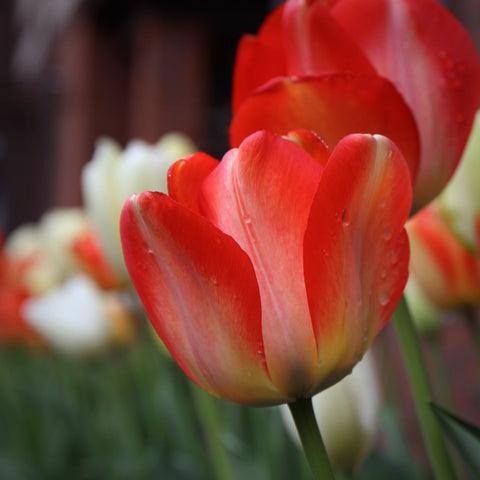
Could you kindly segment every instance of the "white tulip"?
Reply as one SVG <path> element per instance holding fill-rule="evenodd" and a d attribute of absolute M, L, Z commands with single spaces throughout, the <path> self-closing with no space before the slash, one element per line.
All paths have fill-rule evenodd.
<path fill-rule="evenodd" d="M 333 467 L 337 470 L 350 473 L 356 470 L 371 450 L 379 425 L 381 405 L 381 395 L 371 353 L 367 352 L 362 361 L 358 363 L 350 374 L 334 385 L 313 397 L 312 401 L 315 414 L 324 442 L 326 450 Z M 288 430 L 299 444 L 300 441 L 292 416 L 287 405 L 282 405 L 280 409 Z"/>
<path fill-rule="evenodd" d="M 441 210 L 446 217 L 452 229 L 472 252 L 478 252 L 476 222 L 477 218 L 480 213 L 480 190 L 478 187 L 478 182 L 480 174 L 480 109 L 476 115 L 469 138 L 462 155 L 461 161 L 452 178 L 439 196 L 438 201 Z"/>
<path fill-rule="evenodd" d="M 32 294 L 39 295 L 60 284 L 72 273 L 78 272 L 79 268 L 78 262 L 71 249 L 75 239 L 89 228 L 86 217 L 82 210 L 77 208 L 58 208 L 50 210 L 44 214 L 38 223 L 23 224 L 10 233 L 5 243 L 5 253 L 10 260 L 20 267 L 22 281 Z"/>
<path fill-rule="evenodd" d="M 111 341 L 111 329 L 110 322 L 104 309 L 102 293 L 92 280 L 82 274 L 72 278 L 61 287 L 52 290 L 43 296 L 31 298 L 25 301 L 22 307 L 22 312 L 27 323 L 43 337 L 52 347 L 65 354 L 76 355 L 88 354 L 103 348 Z"/>
<path fill-rule="evenodd" d="M 82 186 L 85 205 L 99 233 L 100 239 L 108 257 L 116 269 L 125 279 L 129 277 L 124 263 L 119 230 L 119 220 L 122 207 L 130 195 L 148 190 L 167 193 L 167 172 L 171 165 L 176 161 L 194 152 L 195 147 L 188 138 L 181 134 L 171 133 L 162 137 L 157 144 L 152 145 L 140 140 L 131 141 L 123 152 L 117 143 L 109 139 L 100 139 L 97 143 L 93 158 L 84 168 L 82 174 Z"/>

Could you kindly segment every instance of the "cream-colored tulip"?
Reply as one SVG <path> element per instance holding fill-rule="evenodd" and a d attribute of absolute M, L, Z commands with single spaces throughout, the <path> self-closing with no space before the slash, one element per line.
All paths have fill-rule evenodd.
<path fill-rule="evenodd" d="M 73 273 L 78 271 L 79 267 L 78 262 L 71 248 L 75 239 L 89 228 L 86 217 L 81 209 L 75 208 L 57 208 L 48 211 L 44 214 L 38 223 L 23 224 L 9 234 L 5 246 L 5 253 L 13 262 L 19 266 L 22 281 L 32 294 L 39 295 L 58 285 Z"/>
<path fill-rule="evenodd" d="M 474 123 L 466 146 L 459 165 L 454 175 L 443 191 L 438 199 L 439 206 L 442 212 L 446 217 L 451 227 L 469 249 L 475 253 L 478 249 L 476 227 L 476 223 L 477 219 L 480 214 L 480 190 L 479 186 L 480 172 L 480 109 L 476 115 Z"/>
<path fill-rule="evenodd" d="M 422 333 L 428 336 L 434 336 L 439 330 L 442 324 L 443 314 L 440 308 L 434 305 L 432 301 L 428 298 L 414 274 L 411 271 L 404 293 L 411 314 L 416 327 Z"/>
<path fill-rule="evenodd" d="M 54 289 L 42 296 L 30 298 L 24 302 L 22 312 L 27 323 L 36 331 L 55 349 L 62 353 L 76 356 L 89 354 L 100 351 L 114 343 L 122 342 L 131 337 L 133 321 L 128 311 L 122 306 L 118 296 L 108 292 L 101 291 L 90 278 L 82 275 L 77 275 L 66 282 L 60 287 Z"/>
<path fill-rule="evenodd" d="M 351 374 L 326 390 L 316 395 L 312 399 L 315 414 L 332 466 L 339 471 L 350 473 L 356 470 L 372 448 L 379 424 L 381 407 L 381 394 L 374 366 L 372 352 L 367 352 L 363 359 L 354 368 Z M 281 405 L 280 409 L 288 430 L 299 443 L 298 433 L 287 405 Z"/>
<path fill-rule="evenodd" d="M 123 151 L 118 144 L 109 139 L 99 139 L 92 159 L 84 168 L 82 174 L 82 186 L 85 205 L 98 231 L 101 241 L 110 261 L 123 277 L 128 278 L 128 273 L 125 267 L 120 241 L 119 226 L 120 212 L 125 202 L 131 194 L 147 190 L 167 192 L 167 173 L 170 166 L 176 161 L 194 152 L 196 148 L 187 136 L 179 133 L 170 133 L 163 136 L 156 144 L 152 145 L 140 140 L 132 140 Z"/>

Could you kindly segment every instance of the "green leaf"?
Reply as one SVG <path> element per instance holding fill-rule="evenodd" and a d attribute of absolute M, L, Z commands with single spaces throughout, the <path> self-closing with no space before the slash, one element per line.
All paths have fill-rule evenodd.
<path fill-rule="evenodd" d="M 442 428 L 458 451 L 459 455 L 466 465 L 477 478 L 480 478 L 480 427 L 457 416 L 432 402 L 431 407 L 439 422 Z"/>

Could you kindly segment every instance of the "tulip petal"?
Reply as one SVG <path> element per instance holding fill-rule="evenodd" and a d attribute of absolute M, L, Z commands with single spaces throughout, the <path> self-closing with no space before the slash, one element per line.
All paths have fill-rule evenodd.
<path fill-rule="evenodd" d="M 307 130 L 297 129 L 289 132 L 285 138 L 292 140 L 304 150 L 321 165 L 325 166 L 331 153 L 326 143 L 314 132 Z"/>
<path fill-rule="evenodd" d="M 198 202 L 198 197 L 201 185 L 206 177 L 218 166 L 219 161 L 204 152 L 199 152 L 178 161 L 169 168 L 168 175 L 168 189 L 170 197 L 177 201 L 186 207 L 198 213 L 201 211 Z"/>
<path fill-rule="evenodd" d="M 225 233 L 232 235 L 252 260 L 260 290 L 262 309 L 262 332 L 267 366 L 273 382 L 281 392 L 290 397 L 301 397 L 312 385 L 316 369 L 316 345 L 308 308 L 303 272 L 303 237 L 310 208 L 323 168 L 303 150 L 293 142 L 264 131 L 253 134 L 244 141 L 238 149 L 231 150 L 222 160 L 219 167 L 207 178 L 204 185 L 205 215 Z"/>
<path fill-rule="evenodd" d="M 287 61 L 287 67 L 286 76 L 306 76 L 321 75 L 327 73 L 338 72 L 375 75 L 376 71 L 365 54 L 339 24 L 332 17 L 328 9 L 320 1 L 290 0 L 285 3 L 282 20 L 283 32 L 283 44 Z"/>
<path fill-rule="evenodd" d="M 468 304 L 476 304 L 480 299 L 480 259 L 465 246 L 449 227 L 447 222 L 440 212 L 437 203 L 433 203 L 425 207 L 408 221 L 407 228 L 411 246 L 411 269 L 422 289 L 433 304 L 441 309 L 456 308 Z"/>
<path fill-rule="evenodd" d="M 273 81 L 244 101 L 233 118 L 230 128 L 230 143 L 236 147 L 246 136 L 260 129 L 265 129 L 281 135 L 286 135 L 290 130 L 300 128 L 316 131 L 332 149 L 346 134 L 358 133 L 382 134 L 393 140 L 401 150 L 408 163 L 413 183 L 416 177 L 419 155 L 419 144 L 417 128 L 410 110 L 392 84 L 386 80 L 375 76 L 358 76 L 341 74 L 318 77 L 306 77 L 298 79 L 282 79 Z"/>
<path fill-rule="evenodd" d="M 331 11 L 336 20 L 347 30 L 363 49 L 379 73 L 394 83 L 412 110 L 419 128 L 422 147 L 419 177 L 415 191 L 415 205 L 424 205 L 439 193 L 453 172 L 459 160 L 480 101 L 480 67 L 475 48 L 466 31 L 454 17 L 436 0 L 343 0 L 335 4 Z"/>
<path fill-rule="evenodd" d="M 364 53 L 338 23 L 330 16 L 329 11 L 321 2 L 306 2 L 302 0 L 288 1 L 272 12 L 267 18 L 256 36 L 246 34 L 239 43 L 234 68 L 232 104 L 234 113 L 241 103 L 256 89 L 268 81 L 276 77 L 315 75 L 338 71 L 359 74 L 376 74 L 375 70 Z"/>
<path fill-rule="evenodd" d="M 374 338 L 389 318 L 402 294 L 408 275 L 409 246 L 404 227 L 411 205 L 411 186 L 406 164 L 398 148 L 384 136 L 352 135 L 342 140 L 333 152 L 325 169 L 313 204 L 305 235 L 304 248 L 305 280 L 310 309 L 318 345 L 319 365 L 314 393 L 343 377 L 359 360 Z"/>
<path fill-rule="evenodd" d="M 261 327 L 261 311 L 258 287 L 250 260 L 233 239 L 213 226 L 204 218 L 158 192 L 144 192 L 127 200 L 121 216 L 121 233 L 125 259 L 133 282 L 148 315 L 165 344 L 186 374 L 205 390 L 234 402 L 257 405 L 279 403 L 286 400 L 272 385 L 265 366 Z"/>

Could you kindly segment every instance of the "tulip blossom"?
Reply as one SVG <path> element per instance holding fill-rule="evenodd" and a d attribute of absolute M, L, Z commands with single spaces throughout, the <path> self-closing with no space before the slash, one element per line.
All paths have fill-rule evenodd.
<path fill-rule="evenodd" d="M 268 16 L 256 36 L 246 34 L 239 44 L 234 73 L 233 105 L 234 115 L 230 130 L 231 144 L 236 147 L 248 134 L 263 128 L 283 135 L 293 128 L 307 128 L 320 134 L 332 148 L 348 133 L 378 133 L 390 137 L 402 151 L 410 168 L 416 207 L 423 206 L 439 194 L 453 173 L 459 161 L 480 102 L 480 65 L 474 46 L 467 33 L 449 12 L 435 0 L 342 0 L 327 2 L 316 0 L 288 0 Z"/>
<path fill-rule="evenodd" d="M 411 255 L 410 270 L 418 289 L 424 294 L 429 303 L 441 310 L 476 304 L 480 301 L 480 258 L 472 253 L 459 239 L 450 228 L 448 223 L 440 212 L 437 204 L 433 203 L 420 211 L 407 222 L 407 229 L 411 246 Z"/>
<path fill-rule="evenodd" d="M 119 229 L 119 220 L 122 207 L 127 199 L 132 193 L 149 190 L 167 191 L 167 172 L 172 163 L 193 152 L 195 148 L 189 138 L 179 133 L 170 133 L 163 136 L 156 144 L 152 145 L 140 140 L 131 141 L 123 151 L 117 143 L 108 139 L 99 139 L 92 159 L 84 168 L 82 174 L 82 184 L 84 201 L 88 212 L 99 234 L 101 243 L 107 254 L 110 262 L 124 279 L 128 279 L 121 248 Z"/>
<path fill-rule="evenodd" d="M 21 311 L 21 307 L 24 301 L 32 295 L 20 281 L 20 277 L 17 266 L 13 264 L 4 252 L 3 246 L 4 240 L 0 234 L 0 342 L 3 344 L 18 343 L 25 343 L 29 345 L 39 344 L 41 342 L 38 336 L 25 321 Z"/>
<path fill-rule="evenodd" d="M 158 192 L 144 192 L 130 197 L 123 208 L 120 226 L 125 261 L 135 288 L 158 334 L 186 374 L 206 391 L 228 400 L 247 405 L 273 405 L 311 396 L 342 379 L 360 359 L 389 318 L 401 296 L 408 276 L 409 247 L 404 225 L 411 207 L 411 184 L 407 165 L 398 148 L 387 138 L 377 135 L 350 135 L 341 140 L 331 153 L 323 142 L 308 132 L 294 131 L 291 140 L 262 130 L 246 138 L 239 147 L 229 151 L 220 162 L 204 153 L 194 154 L 174 164 L 169 171 L 169 196 Z"/>
<path fill-rule="evenodd" d="M 445 215 L 450 226 L 463 242 L 470 250 L 478 252 L 477 233 L 476 225 L 480 212 L 480 191 L 479 187 L 480 171 L 480 109 L 476 115 L 473 127 L 459 166 L 450 182 L 439 197 L 438 202 L 441 212 Z"/>
<path fill-rule="evenodd" d="M 121 308 L 120 301 L 113 292 L 103 292 L 89 277 L 79 275 L 71 278 L 61 286 L 52 290 L 44 295 L 27 299 L 22 306 L 22 313 L 26 321 L 35 331 L 39 332 L 52 347 L 64 354 L 77 356 L 90 354 L 104 349 L 119 339 L 123 341 L 133 333 L 131 317 L 126 308 Z"/>
<path fill-rule="evenodd" d="M 37 224 L 22 224 L 11 232 L 6 241 L 5 254 L 16 269 L 22 285 L 33 295 L 40 295 L 61 284 L 72 275 L 81 272 L 85 272 L 92 276 L 102 287 L 107 288 L 120 286 L 120 279 L 116 276 L 106 258 L 105 254 L 101 249 L 92 227 L 87 220 L 85 213 L 80 208 L 56 208 L 46 212 Z"/>
<path fill-rule="evenodd" d="M 368 351 L 365 356 L 354 368 L 352 373 L 320 394 L 313 397 L 312 401 L 316 419 L 320 429 L 331 464 L 337 470 L 350 474 L 356 470 L 371 450 L 379 427 L 381 406 L 381 393 L 375 370 L 374 359 Z M 289 432 L 298 443 L 299 439 L 297 431 L 288 407 L 282 405 L 281 413 Z"/>

